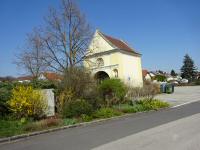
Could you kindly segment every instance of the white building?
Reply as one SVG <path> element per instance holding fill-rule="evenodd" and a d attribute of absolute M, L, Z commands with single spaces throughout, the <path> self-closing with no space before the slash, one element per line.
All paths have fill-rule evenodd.
<path fill-rule="evenodd" d="M 123 41 L 106 35 L 97 30 L 96 31 L 92 40 L 89 46 L 87 57 L 86 57 L 84 62 L 84 66 L 89 69 L 96 78 L 101 80 L 102 79 L 109 77 L 110 78 L 119 78 L 125 82 L 127 84 L 133 86 L 143 86 L 142 70 L 141 63 L 141 55 L 132 48 L 126 43 Z"/>

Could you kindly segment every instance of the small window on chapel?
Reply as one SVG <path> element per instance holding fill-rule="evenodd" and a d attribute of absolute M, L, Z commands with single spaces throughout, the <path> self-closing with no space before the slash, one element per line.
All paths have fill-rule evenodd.
<path fill-rule="evenodd" d="M 97 67 L 104 66 L 104 62 L 102 58 L 98 58 L 96 62 L 97 66 Z"/>
<path fill-rule="evenodd" d="M 116 79 L 118 76 L 118 71 L 119 70 L 115 69 L 113 71 L 113 75 Z"/>

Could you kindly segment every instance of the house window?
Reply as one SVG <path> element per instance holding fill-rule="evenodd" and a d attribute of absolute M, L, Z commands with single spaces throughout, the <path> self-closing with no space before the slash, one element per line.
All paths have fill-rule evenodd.
<path fill-rule="evenodd" d="M 116 79 L 118 76 L 118 71 L 119 70 L 115 69 L 113 71 L 113 75 Z"/>
<path fill-rule="evenodd" d="M 104 66 L 104 62 L 102 58 L 98 58 L 96 62 L 97 67 Z"/>

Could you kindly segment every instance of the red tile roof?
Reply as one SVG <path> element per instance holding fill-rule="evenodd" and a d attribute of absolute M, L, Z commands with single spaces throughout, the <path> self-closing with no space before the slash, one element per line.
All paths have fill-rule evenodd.
<path fill-rule="evenodd" d="M 140 54 L 136 52 L 135 53 L 134 49 L 133 49 L 129 46 L 123 41 L 113 37 L 106 35 L 102 33 L 101 33 L 111 44 L 122 50 L 129 51 L 127 52 L 132 52 L 136 54 Z"/>
<path fill-rule="evenodd" d="M 62 79 L 61 75 L 58 74 L 53 72 L 46 72 L 42 73 L 47 80 L 56 81 L 57 80 L 61 80 Z M 21 76 L 23 77 L 18 77 L 17 80 L 22 81 L 28 80 L 32 80 L 33 78 L 33 76 Z"/>
<path fill-rule="evenodd" d="M 145 77 L 148 73 L 148 71 L 146 70 L 142 70 L 142 76 Z"/>
<path fill-rule="evenodd" d="M 60 75 L 56 73 L 50 72 L 46 72 L 42 74 L 46 77 L 47 80 L 53 80 L 51 81 L 60 80 L 62 79 L 61 75 Z"/>

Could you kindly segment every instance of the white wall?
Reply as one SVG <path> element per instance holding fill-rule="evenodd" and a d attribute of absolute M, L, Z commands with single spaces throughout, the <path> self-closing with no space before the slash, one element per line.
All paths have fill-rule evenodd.
<path fill-rule="evenodd" d="M 123 78 L 126 83 L 132 86 L 143 86 L 142 70 L 141 61 L 141 57 L 131 55 L 123 54 L 122 53 L 123 65 Z"/>
<path fill-rule="evenodd" d="M 97 53 L 110 50 L 114 49 L 114 47 L 113 47 L 103 38 L 102 37 L 98 31 L 98 29 L 95 33 L 91 42 L 88 49 L 89 49 L 90 53 L 90 54 Z"/>
<path fill-rule="evenodd" d="M 48 110 L 47 108 L 46 115 L 49 116 L 54 116 L 55 114 L 55 101 L 54 96 L 53 89 L 44 89 L 40 91 L 42 92 L 40 93 L 42 93 L 44 97 L 47 102 Z"/>

